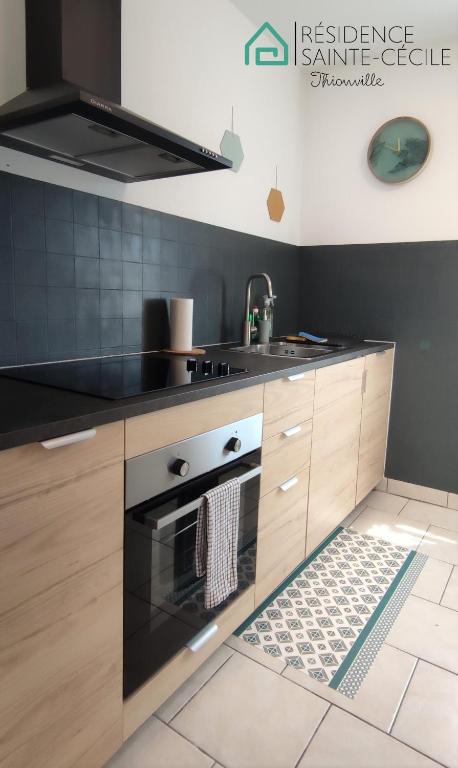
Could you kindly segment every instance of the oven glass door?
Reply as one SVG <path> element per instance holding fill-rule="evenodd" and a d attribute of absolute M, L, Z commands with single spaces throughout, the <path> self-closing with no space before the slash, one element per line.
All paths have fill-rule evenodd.
<path fill-rule="evenodd" d="M 125 514 L 124 579 L 124 696 L 131 694 L 177 652 L 255 580 L 256 544 L 260 482 L 260 454 L 259 450 L 129 510 Z M 198 501 L 202 494 L 234 477 L 239 477 L 241 482 L 240 512 L 238 546 L 238 589 L 216 608 L 207 611 L 204 606 L 204 578 L 197 578 L 195 570 L 195 551 Z"/>

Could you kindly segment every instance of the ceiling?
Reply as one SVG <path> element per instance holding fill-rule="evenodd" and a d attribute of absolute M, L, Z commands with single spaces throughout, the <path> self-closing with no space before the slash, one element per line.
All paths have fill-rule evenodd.
<path fill-rule="evenodd" d="M 230 0 L 243 14 L 257 25 L 267 20 L 281 29 L 295 21 L 299 24 L 314 26 L 322 23 L 326 25 L 371 25 L 375 26 L 392 25 L 415 25 L 415 39 L 418 46 L 425 47 L 432 44 L 447 47 L 458 46 L 458 0 L 385 0 L 381 3 L 368 3 L 363 0 L 298 0 Z"/>

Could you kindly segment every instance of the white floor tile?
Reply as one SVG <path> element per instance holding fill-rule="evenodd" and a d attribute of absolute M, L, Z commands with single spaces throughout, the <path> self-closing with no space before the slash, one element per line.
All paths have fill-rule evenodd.
<path fill-rule="evenodd" d="M 156 714 L 160 719 L 167 723 L 180 711 L 189 700 L 211 677 L 232 654 L 232 650 L 223 644 L 159 709 Z"/>
<path fill-rule="evenodd" d="M 415 666 L 416 659 L 412 656 L 390 646 L 383 645 L 362 684 L 354 700 L 352 700 L 311 677 L 288 666 L 282 675 L 351 713 L 388 732 L 391 727 Z"/>
<path fill-rule="evenodd" d="M 390 513 L 368 508 L 352 523 L 351 528 L 365 534 L 409 548 L 414 549 L 418 546 L 426 530 L 427 526 L 416 521 L 411 521 L 407 519 L 399 520 L 397 513 Z"/>
<path fill-rule="evenodd" d="M 458 510 L 458 494 L 450 493 L 448 495 L 448 507 L 449 507 L 455 510 Z"/>
<path fill-rule="evenodd" d="M 447 492 L 427 487 L 392 479 L 388 479 L 388 492 L 408 498 L 440 505 L 445 506 L 447 505 Z"/>
<path fill-rule="evenodd" d="M 453 566 L 442 561 L 429 557 L 412 589 L 412 594 L 427 600 L 438 603 L 440 602 L 450 576 Z"/>
<path fill-rule="evenodd" d="M 293 768 L 296 764 L 326 711 L 329 705 L 317 697 L 268 669 L 239 654 L 235 653 L 188 704 L 172 722 L 172 726 L 227 768 Z"/>
<path fill-rule="evenodd" d="M 203 753 L 185 739 L 156 718 L 152 717 L 128 740 L 117 754 L 107 764 L 106 768 L 209 768 L 213 766 L 214 760 Z"/>
<path fill-rule="evenodd" d="M 458 768 L 458 745 L 457 730 L 458 708 L 458 676 L 420 661 L 416 669 L 393 729 L 393 735 L 436 760 L 440 761 L 450 768 Z"/>
<path fill-rule="evenodd" d="M 402 497 L 375 490 L 370 493 L 364 500 L 365 505 L 370 508 L 390 513 L 399 513 L 407 503 L 407 499 L 402 498 Z"/>
<path fill-rule="evenodd" d="M 400 514 L 400 518 L 406 517 L 415 520 L 423 522 L 429 525 L 435 525 L 442 528 L 458 532 L 458 511 L 437 505 L 427 503 L 414 500 L 409 500 Z"/>
<path fill-rule="evenodd" d="M 454 566 L 452 574 L 448 583 L 440 604 L 451 609 L 458 611 L 458 568 Z"/>
<path fill-rule="evenodd" d="M 422 552 L 436 559 L 445 561 L 454 565 L 458 565 L 458 533 L 434 526 L 430 526 L 425 535 L 422 541 L 418 551 Z"/>
<path fill-rule="evenodd" d="M 395 739 L 341 710 L 333 707 L 328 713 L 297 768 L 434 768 L 437 764 L 415 752 Z"/>
<path fill-rule="evenodd" d="M 286 668 L 286 663 L 282 658 L 274 657 L 267 653 L 254 647 L 239 637 L 232 635 L 225 642 L 230 648 L 237 651 L 272 670 L 280 674 Z"/>
<path fill-rule="evenodd" d="M 393 626 L 387 638 L 387 643 L 403 650 L 413 655 L 454 672 L 458 673 L 458 612 L 411 595 L 407 600 Z"/>

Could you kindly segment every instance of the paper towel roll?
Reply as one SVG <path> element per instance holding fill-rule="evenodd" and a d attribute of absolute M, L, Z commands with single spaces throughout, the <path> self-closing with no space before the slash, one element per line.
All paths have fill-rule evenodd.
<path fill-rule="evenodd" d="M 170 346 L 171 350 L 179 352 L 187 352 L 192 350 L 193 303 L 193 299 L 177 298 L 172 298 L 170 302 Z"/>

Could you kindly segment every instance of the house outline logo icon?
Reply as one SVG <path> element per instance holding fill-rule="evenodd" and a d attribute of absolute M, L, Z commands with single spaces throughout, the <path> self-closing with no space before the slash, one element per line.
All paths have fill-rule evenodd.
<path fill-rule="evenodd" d="M 245 45 L 245 65 L 250 65 L 250 55 L 252 47 L 259 37 L 266 32 L 270 33 L 275 40 L 279 43 L 279 46 L 270 46 L 266 47 L 258 46 L 255 49 L 255 64 L 258 66 L 284 66 L 288 64 L 288 45 L 286 42 L 270 23 L 266 21 L 261 26 L 247 42 Z M 279 58 L 279 47 L 282 49 L 283 56 Z M 268 54 L 269 58 L 263 58 Z"/>

